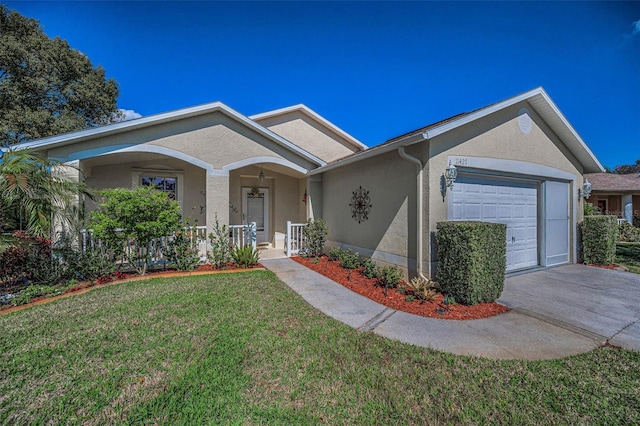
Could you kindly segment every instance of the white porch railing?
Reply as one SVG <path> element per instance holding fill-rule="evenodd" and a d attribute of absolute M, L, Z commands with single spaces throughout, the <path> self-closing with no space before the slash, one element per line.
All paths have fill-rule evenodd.
<path fill-rule="evenodd" d="M 248 225 L 229 225 L 230 233 L 230 242 L 232 246 L 239 247 L 243 247 L 247 245 L 251 245 L 255 250 L 256 246 L 256 236 L 257 230 L 255 222 L 252 222 Z"/>
<path fill-rule="evenodd" d="M 618 225 L 620 225 L 626 222 L 626 219 L 622 218 L 618 218 L 617 221 Z"/>
<path fill-rule="evenodd" d="M 304 227 L 308 225 L 305 223 L 292 223 L 291 221 L 287 221 L 286 225 L 285 244 L 285 249 L 287 257 L 297 254 L 301 251 L 300 250 L 305 248 L 304 232 L 303 231 Z"/>
<path fill-rule="evenodd" d="M 250 244 L 255 250 L 256 246 L 256 224 L 252 223 L 248 225 L 229 225 L 229 245 L 236 247 L 243 247 Z M 207 239 L 207 231 L 206 226 L 184 227 L 187 233 L 193 247 L 197 247 L 199 257 L 201 262 L 206 262 L 210 245 Z M 146 249 L 150 256 L 150 263 L 154 265 L 169 263 L 166 254 L 168 251 L 168 242 L 176 235 L 174 234 L 153 240 Z M 89 248 L 102 247 L 103 243 L 93 236 L 92 230 L 81 229 L 80 234 L 80 248 L 83 254 Z M 125 251 L 121 259 L 115 259 L 119 263 L 127 263 L 127 255 L 130 255 L 132 251 L 140 249 L 133 241 L 125 247 Z"/>

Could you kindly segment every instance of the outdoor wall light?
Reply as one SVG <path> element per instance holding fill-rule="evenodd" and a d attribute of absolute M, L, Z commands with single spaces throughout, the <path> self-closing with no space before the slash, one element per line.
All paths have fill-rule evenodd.
<path fill-rule="evenodd" d="M 449 164 L 448 166 L 445 170 L 444 177 L 445 175 L 446 186 L 447 188 L 452 189 L 454 185 L 455 181 L 457 177 L 457 169 L 449 160 Z"/>
<path fill-rule="evenodd" d="M 592 186 L 590 182 L 589 182 L 587 178 L 585 178 L 585 181 L 582 187 L 578 189 L 578 193 L 579 199 L 582 198 L 588 199 L 590 197 L 592 190 Z"/>
<path fill-rule="evenodd" d="M 259 174 L 259 180 L 260 184 L 264 184 L 265 179 L 265 175 L 262 168 L 262 164 L 261 166 L 261 172 Z"/>

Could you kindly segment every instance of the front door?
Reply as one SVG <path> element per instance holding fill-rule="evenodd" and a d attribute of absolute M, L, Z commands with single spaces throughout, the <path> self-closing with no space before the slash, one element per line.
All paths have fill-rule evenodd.
<path fill-rule="evenodd" d="M 256 222 L 256 240 L 257 244 L 270 242 L 269 233 L 269 188 L 242 188 L 242 204 L 243 224 L 249 224 L 252 222 Z"/>

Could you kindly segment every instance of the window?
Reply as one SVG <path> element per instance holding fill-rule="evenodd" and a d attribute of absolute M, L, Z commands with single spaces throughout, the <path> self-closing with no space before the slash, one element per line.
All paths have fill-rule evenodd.
<path fill-rule="evenodd" d="M 173 177 L 169 177 L 153 176 L 142 175 L 140 179 L 141 179 L 140 184 L 144 186 L 152 186 L 161 191 L 167 193 L 167 194 L 171 200 L 177 200 L 177 178 Z"/>
<path fill-rule="evenodd" d="M 132 188 L 142 185 L 145 186 L 151 186 L 166 193 L 171 199 L 179 202 L 182 208 L 183 199 L 185 192 L 183 187 L 185 179 L 183 171 L 166 168 L 161 168 L 161 166 L 157 166 L 152 168 L 131 168 Z"/>

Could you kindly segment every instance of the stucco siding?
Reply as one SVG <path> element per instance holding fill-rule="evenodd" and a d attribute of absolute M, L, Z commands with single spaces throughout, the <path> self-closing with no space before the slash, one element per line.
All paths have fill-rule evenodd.
<path fill-rule="evenodd" d="M 183 194 L 177 194 L 181 202 L 184 218 L 190 218 L 193 225 L 196 220 L 198 225 L 205 225 L 206 219 L 205 207 L 206 203 L 204 192 L 205 188 L 205 174 L 204 170 L 186 163 L 174 159 L 166 158 L 166 159 L 147 162 L 140 161 L 127 163 L 123 162 L 117 162 L 110 164 L 100 165 L 92 167 L 90 173 L 86 178 L 85 183 L 91 187 L 97 189 L 120 188 L 133 188 L 134 175 L 141 172 L 134 172 L 135 169 L 150 169 L 170 173 L 174 171 L 180 172 L 179 179 L 183 180 L 181 186 Z M 86 205 L 88 210 L 96 209 L 95 203 L 88 201 Z"/>
<path fill-rule="evenodd" d="M 448 220 L 448 191 L 444 200 L 441 191 L 441 179 L 451 157 L 462 158 L 461 164 L 457 165 L 459 171 L 465 171 L 464 159 L 483 159 L 489 163 L 494 159 L 512 161 L 529 167 L 507 173 L 515 178 L 521 173 L 523 177 L 530 178 L 540 182 L 546 180 L 545 175 L 551 168 L 559 172 L 551 174 L 561 175 L 561 180 L 569 181 L 570 196 L 569 201 L 570 217 L 581 220 L 582 216 L 582 205 L 577 205 L 575 193 L 582 184 L 582 167 L 574 157 L 542 120 L 529 108 L 528 113 L 531 118 L 529 134 L 522 131 L 518 121 L 518 113 L 525 104 L 519 104 L 487 117 L 438 136 L 431 140 L 429 166 L 430 172 L 429 184 L 430 190 L 429 229 L 433 237 L 437 222 Z M 469 169 L 470 171 L 500 175 L 501 170 L 484 169 Z M 570 247 L 575 245 L 575 226 L 570 226 Z M 540 176 L 536 176 L 536 169 L 541 169 Z M 435 261 L 434 252 L 430 258 Z"/>
<path fill-rule="evenodd" d="M 396 151 L 323 173 L 322 182 L 323 205 L 322 216 L 327 222 L 329 229 L 328 241 L 353 247 L 366 249 L 365 256 L 373 253 L 376 260 L 395 259 L 392 263 L 396 263 L 405 268 L 415 268 L 416 238 L 416 171 L 414 166 L 401 158 Z M 360 223 L 353 219 L 350 205 L 354 191 L 361 187 L 369 192 L 371 206 L 368 218 Z"/>
<path fill-rule="evenodd" d="M 315 168 L 314 164 L 255 131 L 244 126 L 219 112 L 213 113 L 168 123 L 162 123 L 148 127 L 55 148 L 48 151 L 48 157 L 64 161 L 87 158 L 121 149 L 145 145 L 150 145 L 171 149 L 203 161 L 219 169 L 226 165 L 249 158 L 261 156 L 284 159 L 306 169 Z"/>
<path fill-rule="evenodd" d="M 334 132 L 319 125 L 304 114 L 298 111 L 295 111 L 288 114 L 267 118 L 260 120 L 260 124 L 266 127 L 297 145 L 327 162 L 333 161 L 351 154 L 359 150 L 342 137 Z"/>

